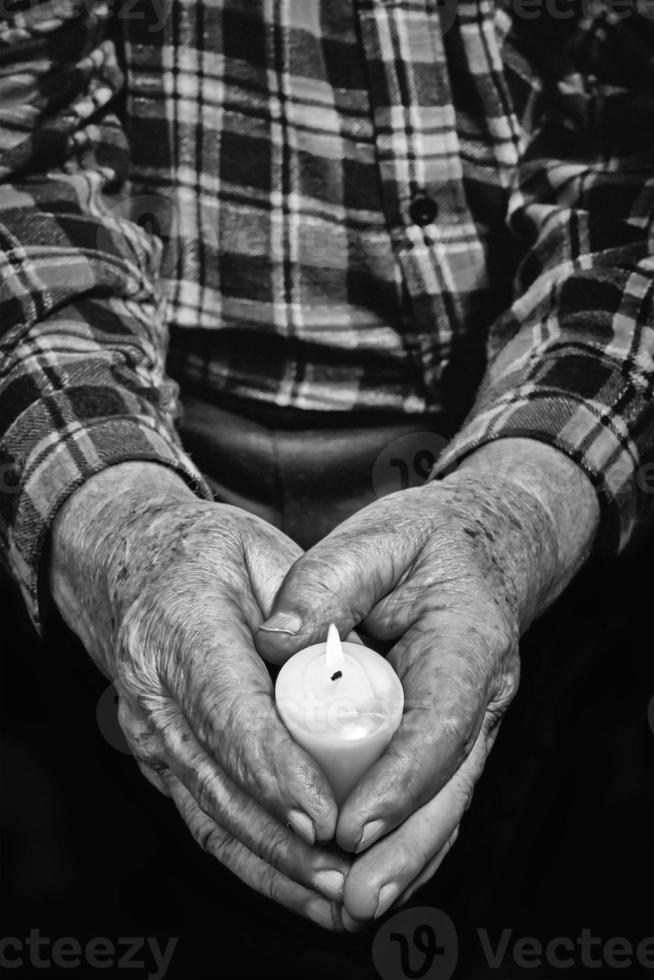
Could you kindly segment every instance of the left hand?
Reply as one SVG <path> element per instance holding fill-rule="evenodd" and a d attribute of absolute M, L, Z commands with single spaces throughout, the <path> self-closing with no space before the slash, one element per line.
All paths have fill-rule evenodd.
<path fill-rule="evenodd" d="M 443 481 L 389 495 L 351 517 L 297 561 L 285 579 L 275 602 L 275 613 L 257 634 L 257 647 L 266 659 L 282 662 L 299 649 L 324 639 L 330 621 L 345 635 L 360 624 L 374 639 L 396 641 L 387 657 L 401 678 L 405 693 L 405 712 L 400 726 L 383 756 L 373 765 L 342 806 L 335 837 L 342 848 L 362 854 L 349 872 L 344 893 L 345 921 L 374 919 L 431 877 L 451 845 L 496 736 L 501 717 L 517 691 L 519 673 L 518 639 L 525 627 L 560 593 L 589 552 L 598 518 L 597 496 L 577 464 L 550 447 L 529 440 L 507 439 L 483 448 Z"/>

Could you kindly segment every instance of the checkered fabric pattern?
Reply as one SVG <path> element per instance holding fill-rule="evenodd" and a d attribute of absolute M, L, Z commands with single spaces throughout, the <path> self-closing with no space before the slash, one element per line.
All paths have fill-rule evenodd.
<path fill-rule="evenodd" d="M 178 470 L 202 495 L 209 491 L 175 435 L 179 385 L 210 397 L 222 394 L 295 409 L 401 413 L 440 410 L 467 419 L 438 464 L 438 474 L 488 440 L 514 435 L 545 440 L 575 458 L 598 486 L 607 541 L 622 548 L 645 518 L 649 498 L 637 476 L 652 447 L 653 311 L 652 207 L 654 179 L 654 14 L 645 4 L 570 3 L 571 18 L 526 17 L 517 3 L 408 0 L 16 0 L 0 20 L 0 527 L 3 552 L 38 621 L 38 571 L 49 526 L 61 502 L 90 475 L 121 459 L 153 459 Z"/>

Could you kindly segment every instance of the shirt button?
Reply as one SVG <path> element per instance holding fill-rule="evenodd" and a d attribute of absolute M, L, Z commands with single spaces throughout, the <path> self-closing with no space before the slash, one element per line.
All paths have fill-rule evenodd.
<path fill-rule="evenodd" d="M 429 225 L 434 221 L 438 213 L 438 206 L 435 200 L 431 197 L 425 194 L 420 194 L 415 196 L 409 207 L 409 216 L 414 223 L 422 227 Z"/>

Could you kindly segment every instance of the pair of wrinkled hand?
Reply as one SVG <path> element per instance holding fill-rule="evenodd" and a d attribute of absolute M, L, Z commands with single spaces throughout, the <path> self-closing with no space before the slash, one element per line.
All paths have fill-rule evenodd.
<path fill-rule="evenodd" d="M 479 480 L 460 477 L 393 494 L 360 511 L 305 554 L 280 531 L 241 509 L 196 499 L 172 473 L 165 491 L 154 500 L 141 492 L 89 497 L 70 528 L 61 530 L 50 583 L 60 610 L 98 664 L 115 681 L 119 694 L 119 720 L 140 768 L 152 783 L 171 797 L 197 842 L 251 887 L 329 929 L 350 928 L 380 915 L 431 877 L 452 844 L 495 736 L 498 722 L 516 690 L 519 672 L 518 646 L 522 565 L 511 558 L 519 530 L 510 502 L 497 505 Z M 370 636 L 394 643 L 388 657 L 405 687 L 404 721 L 381 759 L 371 768 L 339 811 L 321 769 L 291 738 L 276 712 L 270 675 L 264 660 L 281 663 L 300 648 L 324 639 L 329 622 L 336 623 L 342 636 L 361 625 Z M 78 517 L 93 512 L 93 528 Z"/>

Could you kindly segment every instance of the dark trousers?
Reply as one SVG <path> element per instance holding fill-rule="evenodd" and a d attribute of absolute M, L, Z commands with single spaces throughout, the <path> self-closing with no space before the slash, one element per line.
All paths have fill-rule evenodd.
<path fill-rule="evenodd" d="M 652 543 L 642 542 L 640 548 L 613 562 L 593 561 L 523 641 L 524 676 L 455 847 L 432 882 L 414 897 L 410 905 L 442 910 L 453 923 L 458 939 L 456 979 L 607 976 L 615 973 L 604 943 L 621 936 L 635 946 L 654 931 L 652 919 L 653 816 L 652 793 Z M 12 585 L 3 582 L 0 608 L 2 619 L 2 922 L 0 937 L 25 941 L 33 930 L 50 941 L 36 953 L 47 960 L 56 938 L 73 937 L 81 944 L 105 936 L 114 950 L 111 967 L 38 967 L 13 945 L 5 953 L 21 962 L 7 976 L 144 977 L 155 974 L 144 940 L 155 936 L 163 948 L 170 937 L 179 937 L 166 977 L 182 980 L 262 980 L 266 978 L 342 980 L 380 976 L 372 960 L 379 925 L 358 936 L 330 936 L 253 893 L 193 844 L 174 807 L 142 778 L 130 756 L 121 750 L 113 696 L 75 639 L 56 623 L 42 644 L 33 633 Z M 571 966 L 561 969 L 544 957 L 532 968 L 514 944 L 531 937 L 544 945 L 560 938 L 576 943 Z M 398 922 L 412 956 L 408 972 L 391 948 L 380 967 L 383 980 L 402 980 L 417 973 L 425 958 L 412 948 L 415 927 Z M 578 941 L 585 929 L 602 942 L 583 954 Z M 621 976 L 646 976 L 648 971 L 632 956 L 632 965 L 618 971 Z M 487 961 L 503 937 L 507 940 L 497 967 Z M 435 961 L 427 976 L 446 980 L 451 975 Z"/>

